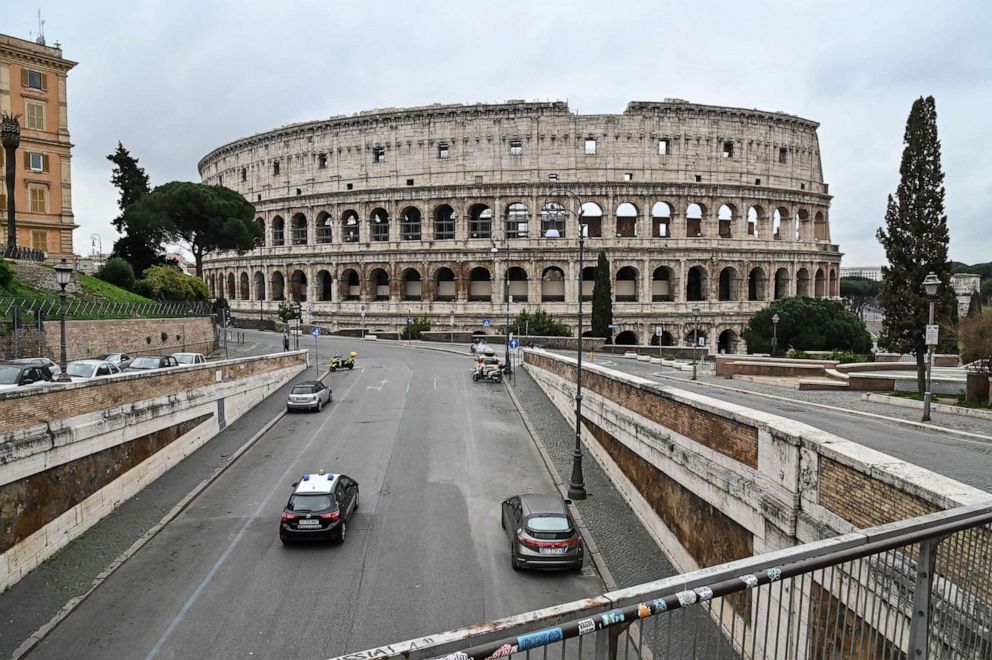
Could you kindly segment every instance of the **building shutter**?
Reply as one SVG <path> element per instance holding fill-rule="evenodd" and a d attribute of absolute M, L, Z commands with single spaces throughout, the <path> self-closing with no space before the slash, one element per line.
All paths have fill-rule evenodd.
<path fill-rule="evenodd" d="M 24 160 L 23 166 L 26 171 L 30 171 L 31 160 L 31 156 L 30 152 L 25 151 L 23 154 Z"/>
<path fill-rule="evenodd" d="M 42 156 L 43 164 L 42 162 L 43 167 L 42 168 L 44 172 L 49 172 L 49 157 L 46 153 Z"/>
<path fill-rule="evenodd" d="M 22 67 L 21 72 L 21 82 L 23 87 L 28 87 L 28 70 Z"/>
<path fill-rule="evenodd" d="M 44 73 L 40 73 L 41 81 L 41 88 L 44 92 L 48 90 L 47 82 L 48 74 Z"/>

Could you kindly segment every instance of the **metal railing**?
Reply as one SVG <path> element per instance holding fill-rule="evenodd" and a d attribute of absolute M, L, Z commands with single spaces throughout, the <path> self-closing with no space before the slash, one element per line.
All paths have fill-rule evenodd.
<path fill-rule="evenodd" d="M 206 301 L 167 301 L 152 303 L 134 303 L 88 300 L 72 298 L 66 298 L 66 318 L 76 320 L 183 317 L 188 316 L 206 316 L 211 314 L 210 303 Z M 57 319 L 60 314 L 60 299 L 56 296 L 46 297 L 0 297 L 0 318 L 11 324 L 16 314 L 21 325 L 29 325 L 37 320 L 39 313 L 43 319 Z"/>
<path fill-rule="evenodd" d="M 13 259 L 35 261 L 44 261 L 47 255 L 44 251 L 39 250 L 32 248 L 27 248 L 19 246 L 11 246 L 4 244 L 0 244 L 0 252 L 4 258 Z"/>
<path fill-rule="evenodd" d="M 942 512 L 790 548 L 476 626 L 341 656 L 339 660 L 383 658 L 477 660 L 500 657 L 583 658 L 786 658 L 791 659 L 892 658 L 972 660 L 992 657 L 992 502 Z"/>

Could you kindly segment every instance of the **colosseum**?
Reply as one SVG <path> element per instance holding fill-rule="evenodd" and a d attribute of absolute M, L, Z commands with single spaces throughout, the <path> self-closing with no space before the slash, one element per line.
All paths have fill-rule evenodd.
<path fill-rule="evenodd" d="M 396 331 L 410 315 L 429 318 L 434 330 L 482 331 L 488 318 L 494 331 L 506 314 L 541 308 L 576 328 L 579 296 L 591 300 L 597 254 L 604 253 L 611 269 L 616 343 L 657 344 L 656 327 L 663 326 L 662 345 L 691 345 L 696 334 L 712 352 L 743 350 L 740 334 L 749 317 L 773 299 L 791 296 L 838 296 L 841 252 L 830 241 L 828 184 L 823 182 L 816 122 L 784 113 L 701 105 L 670 98 L 662 102 L 631 102 L 620 116 L 572 114 L 566 102 L 522 102 L 385 109 L 290 125 L 220 146 L 199 161 L 202 181 L 234 188 L 254 204 L 264 238 L 248 253 L 216 252 L 204 261 L 204 276 L 213 295 L 226 295 L 236 315 L 274 317 L 282 300 L 300 301 L 316 323 L 331 331 Z M 585 226 L 585 267 L 579 272 L 579 226 Z"/>

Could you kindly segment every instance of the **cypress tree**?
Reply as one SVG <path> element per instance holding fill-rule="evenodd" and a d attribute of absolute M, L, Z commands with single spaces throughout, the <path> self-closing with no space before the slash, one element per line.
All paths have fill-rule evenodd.
<path fill-rule="evenodd" d="M 937 131 L 935 102 L 932 96 L 915 100 L 910 113 L 904 135 L 905 146 L 900 167 L 900 182 L 894 195 L 888 196 L 884 227 L 877 230 L 877 238 L 885 249 L 888 263 L 883 269 L 883 287 L 878 299 L 885 314 L 878 343 L 882 348 L 903 353 L 916 353 L 919 394 L 925 392 L 926 352 L 924 328 L 928 321 L 929 301 L 922 289 L 922 283 L 928 272 L 934 272 L 942 281 L 935 311 L 935 322 L 945 326 L 952 318 L 954 295 L 950 284 L 951 266 L 948 260 L 949 235 L 944 205 L 944 192 L 940 147 Z M 945 330 L 941 333 L 946 336 L 951 334 Z"/>
<path fill-rule="evenodd" d="M 592 301 L 591 330 L 592 336 L 606 338 L 608 342 L 611 337 L 611 330 L 609 326 L 613 323 L 612 304 L 612 291 L 609 264 L 604 252 L 600 252 L 598 256 L 595 281 L 593 290 Z"/>
<path fill-rule="evenodd" d="M 111 182 L 119 191 L 119 199 L 118 204 L 122 213 L 112 221 L 113 226 L 121 233 L 125 232 L 126 223 L 123 212 L 150 190 L 148 174 L 138 164 L 138 159 L 134 158 L 119 141 L 115 152 L 106 157 L 115 165 L 112 171 Z"/>

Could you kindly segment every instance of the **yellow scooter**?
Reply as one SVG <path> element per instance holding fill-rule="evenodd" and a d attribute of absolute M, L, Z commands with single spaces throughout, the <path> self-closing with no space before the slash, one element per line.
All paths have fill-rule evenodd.
<path fill-rule="evenodd" d="M 357 356 L 357 352 L 351 352 L 347 358 L 345 358 L 339 354 L 335 355 L 331 358 L 329 367 L 332 372 L 336 371 L 337 369 L 344 368 L 353 369 L 355 365 L 355 359 Z"/>

